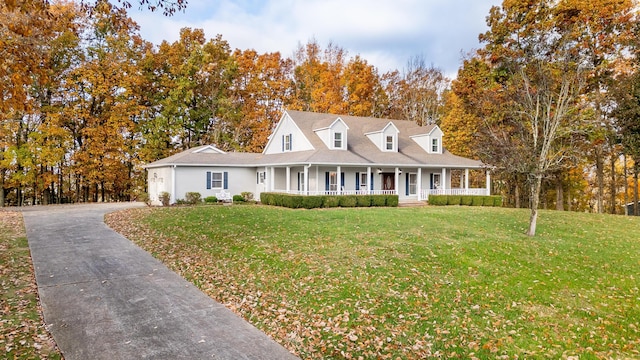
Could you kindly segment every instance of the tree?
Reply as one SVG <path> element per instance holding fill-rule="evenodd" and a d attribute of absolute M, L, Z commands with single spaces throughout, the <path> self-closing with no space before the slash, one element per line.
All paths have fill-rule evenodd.
<path fill-rule="evenodd" d="M 488 19 L 489 31 L 481 36 L 481 40 L 487 44 L 481 52 L 492 64 L 495 70 L 504 74 L 499 91 L 509 93 L 511 111 L 505 111 L 498 119 L 485 119 L 484 133 L 487 137 L 488 145 L 480 156 L 485 162 L 526 176 L 529 193 L 530 218 L 527 235 L 534 236 L 536 231 L 538 209 L 543 178 L 563 166 L 563 162 L 572 157 L 574 134 L 579 128 L 577 118 L 579 95 L 584 83 L 584 60 L 575 50 L 576 43 L 571 27 L 557 26 L 553 1 L 538 2 L 505 2 L 501 10 L 494 6 Z"/>

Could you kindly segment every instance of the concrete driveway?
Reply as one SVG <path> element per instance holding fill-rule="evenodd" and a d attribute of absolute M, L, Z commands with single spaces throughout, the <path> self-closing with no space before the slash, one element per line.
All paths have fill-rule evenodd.
<path fill-rule="evenodd" d="M 203 293 L 128 240 L 110 229 L 103 222 L 104 213 L 143 205 L 132 203 L 43 206 L 22 208 L 45 321 L 66 360 L 81 359 L 297 359 L 292 354 L 251 325 Z"/>

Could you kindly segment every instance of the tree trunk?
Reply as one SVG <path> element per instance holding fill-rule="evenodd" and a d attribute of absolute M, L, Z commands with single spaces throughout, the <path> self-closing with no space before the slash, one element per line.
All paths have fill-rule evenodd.
<path fill-rule="evenodd" d="M 515 208 L 519 209 L 521 207 L 520 198 L 520 184 L 518 180 L 516 178 L 515 183 Z"/>
<path fill-rule="evenodd" d="M 615 163 L 616 165 L 616 155 L 614 151 L 611 155 L 610 166 L 611 164 L 611 173 L 610 196 L 610 213 L 615 214 L 617 209 L 616 200 L 617 195 L 616 172 Z"/>
<path fill-rule="evenodd" d="M 556 176 L 556 210 L 560 211 L 564 211 L 564 195 L 563 190 L 562 175 L 563 174 L 559 173 Z"/>
<path fill-rule="evenodd" d="M 597 190 L 597 195 L 596 193 L 597 201 L 597 213 L 603 213 L 603 203 L 604 181 L 604 166 L 601 152 L 597 148 L 596 155 L 596 168 Z"/>
<path fill-rule="evenodd" d="M 529 183 L 530 191 L 530 213 L 529 228 L 526 234 L 531 237 L 535 236 L 537 224 L 537 220 L 539 200 L 542 180 L 542 174 L 538 173 Z"/>
<path fill-rule="evenodd" d="M 4 170 L 0 171 L 0 207 L 4 207 L 5 205 L 5 199 L 4 180 Z"/>
<path fill-rule="evenodd" d="M 628 205 L 629 201 L 628 196 L 628 172 L 627 159 L 626 154 L 623 154 L 623 165 L 624 187 L 624 214 L 626 215 L 630 215 L 628 209 Z"/>
<path fill-rule="evenodd" d="M 634 159 L 634 205 L 633 203 L 634 215 L 636 216 L 640 215 L 640 210 L 638 207 L 639 198 L 638 187 L 638 181 L 640 168 L 640 164 L 638 163 L 637 159 Z"/>

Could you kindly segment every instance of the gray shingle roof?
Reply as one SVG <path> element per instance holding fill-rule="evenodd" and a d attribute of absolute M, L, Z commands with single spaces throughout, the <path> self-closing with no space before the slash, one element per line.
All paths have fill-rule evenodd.
<path fill-rule="evenodd" d="M 443 154 L 429 154 L 416 143 L 410 136 L 430 133 L 436 125 L 421 127 L 412 121 L 396 120 L 296 111 L 289 110 L 288 113 L 311 143 L 315 150 L 271 154 L 251 153 L 238 153 L 232 152 L 223 154 L 200 152 L 205 146 L 190 149 L 146 165 L 149 168 L 170 165 L 195 166 L 204 165 L 244 166 L 260 166 L 306 164 L 347 165 L 388 166 L 408 166 L 466 168 L 480 168 L 484 165 L 479 161 L 453 155 L 444 148 Z M 337 118 L 341 118 L 349 128 L 347 135 L 347 150 L 330 150 L 314 131 L 331 125 Z M 391 121 L 398 129 L 398 152 L 383 152 L 364 134 L 382 130 Z"/>

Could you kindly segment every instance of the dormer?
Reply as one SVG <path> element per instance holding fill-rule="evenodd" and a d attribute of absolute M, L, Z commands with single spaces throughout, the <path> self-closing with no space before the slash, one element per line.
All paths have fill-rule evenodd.
<path fill-rule="evenodd" d="M 312 130 L 322 139 L 322 140 L 329 149 L 334 150 L 347 150 L 348 141 L 348 137 L 347 135 L 349 128 L 345 122 L 340 118 L 338 118 L 328 126 Z"/>
<path fill-rule="evenodd" d="M 291 152 L 313 150 L 314 148 L 307 138 L 295 122 L 286 111 L 285 112 L 271 135 L 265 148 L 262 154 L 271 154 Z"/>
<path fill-rule="evenodd" d="M 429 154 L 443 154 L 443 145 L 442 143 L 443 133 L 440 128 L 436 125 L 432 125 L 430 129 L 427 127 L 428 132 L 427 133 L 411 136 L 409 137 L 413 140 L 424 150 Z"/>
<path fill-rule="evenodd" d="M 383 129 L 377 131 L 371 132 L 365 134 L 381 151 L 386 152 L 398 152 L 398 137 L 399 131 L 397 127 L 390 121 Z"/>

